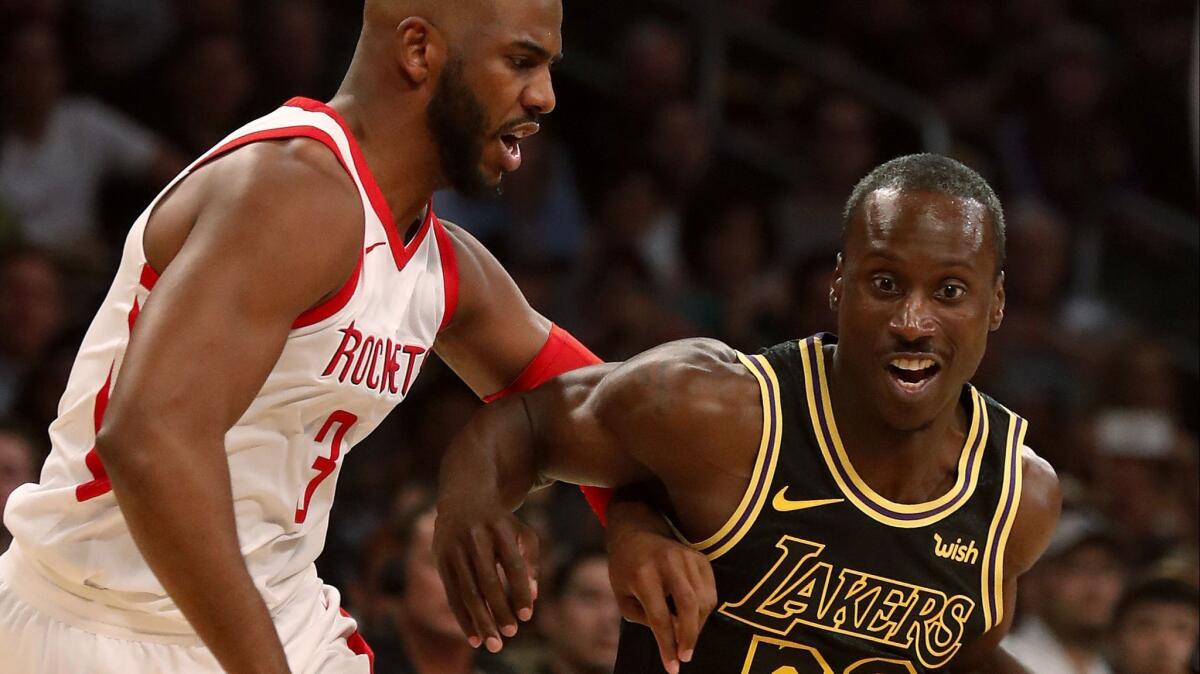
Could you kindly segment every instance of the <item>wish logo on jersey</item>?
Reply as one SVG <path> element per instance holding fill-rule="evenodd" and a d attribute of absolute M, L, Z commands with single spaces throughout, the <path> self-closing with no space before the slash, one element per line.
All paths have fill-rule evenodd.
<path fill-rule="evenodd" d="M 353 322 L 338 331 L 343 334 L 342 340 L 330 359 L 321 376 L 325 377 L 336 376 L 339 382 L 347 382 L 386 394 L 406 396 L 422 358 L 427 352 L 427 348 L 419 345 L 402 344 L 391 339 L 363 333 Z M 404 373 L 402 380 L 398 377 L 402 369 Z"/>
<path fill-rule="evenodd" d="M 784 535 L 775 545 L 783 552 L 776 563 L 747 595 L 737 602 L 724 604 L 719 610 L 724 615 L 775 635 L 787 637 L 800 626 L 853 636 L 902 649 L 927 668 L 937 668 L 949 661 L 959 650 L 966 625 L 975 605 L 974 600 L 962 595 L 948 596 L 940 591 L 846 568 L 836 570 L 831 563 L 819 560 L 824 545 Z"/>

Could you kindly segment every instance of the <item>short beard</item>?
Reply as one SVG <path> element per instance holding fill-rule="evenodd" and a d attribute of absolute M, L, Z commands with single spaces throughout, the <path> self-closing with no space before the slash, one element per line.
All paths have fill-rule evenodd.
<path fill-rule="evenodd" d="M 447 64 L 427 109 L 427 124 L 438 146 L 439 161 L 443 175 L 453 188 L 468 197 L 478 197 L 499 192 L 499 183 L 490 182 L 480 169 L 486 130 L 486 116 L 483 107 L 468 87 L 462 74 L 463 64 L 461 57 L 455 56 Z"/>

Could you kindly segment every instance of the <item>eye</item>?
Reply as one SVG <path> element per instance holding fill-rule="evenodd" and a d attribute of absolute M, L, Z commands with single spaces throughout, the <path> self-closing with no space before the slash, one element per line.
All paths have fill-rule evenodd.
<path fill-rule="evenodd" d="M 513 67 L 518 70 L 523 70 L 532 67 L 532 60 L 526 56 L 512 56 L 508 58 Z"/>
<path fill-rule="evenodd" d="M 953 300 L 960 298 L 966 291 L 965 287 L 954 283 L 946 283 L 939 289 L 938 296 L 944 299 Z"/>
<path fill-rule="evenodd" d="M 871 283 L 874 288 L 884 293 L 892 293 L 898 290 L 894 279 L 888 276 L 878 276 L 871 279 Z"/>

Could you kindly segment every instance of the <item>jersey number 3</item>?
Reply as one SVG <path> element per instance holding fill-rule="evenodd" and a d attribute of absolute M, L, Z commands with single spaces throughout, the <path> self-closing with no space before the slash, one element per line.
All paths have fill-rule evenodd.
<path fill-rule="evenodd" d="M 338 460 L 342 452 L 342 443 L 345 435 L 349 429 L 357 420 L 357 416 L 349 412 L 339 410 L 332 413 L 326 420 L 314 438 L 317 443 L 323 443 L 331 428 L 337 423 L 338 427 L 334 432 L 328 456 L 318 456 L 312 464 L 312 469 L 316 471 L 316 475 L 308 482 L 301 500 L 298 504 L 295 515 L 295 522 L 299 524 L 305 522 L 312 497 L 319 485 L 336 469 Z"/>

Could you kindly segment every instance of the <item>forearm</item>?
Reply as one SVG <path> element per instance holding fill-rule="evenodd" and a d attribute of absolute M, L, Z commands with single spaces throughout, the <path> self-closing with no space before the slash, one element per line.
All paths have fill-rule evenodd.
<path fill-rule="evenodd" d="M 223 446 L 182 446 L 175 441 L 113 441 L 100 448 L 118 503 L 133 537 L 148 565 L 192 626 L 226 671 L 238 674 L 279 673 L 288 671 L 285 655 L 272 619 L 247 569 L 239 547 L 227 461 Z"/>
<path fill-rule="evenodd" d="M 498 503 L 510 511 L 520 506 L 526 496 L 538 483 L 538 453 L 526 401 L 521 396 L 512 396 L 491 404 L 478 411 L 450 444 L 442 459 L 439 475 L 439 501 L 460 503 L 484 500 Z"/>

